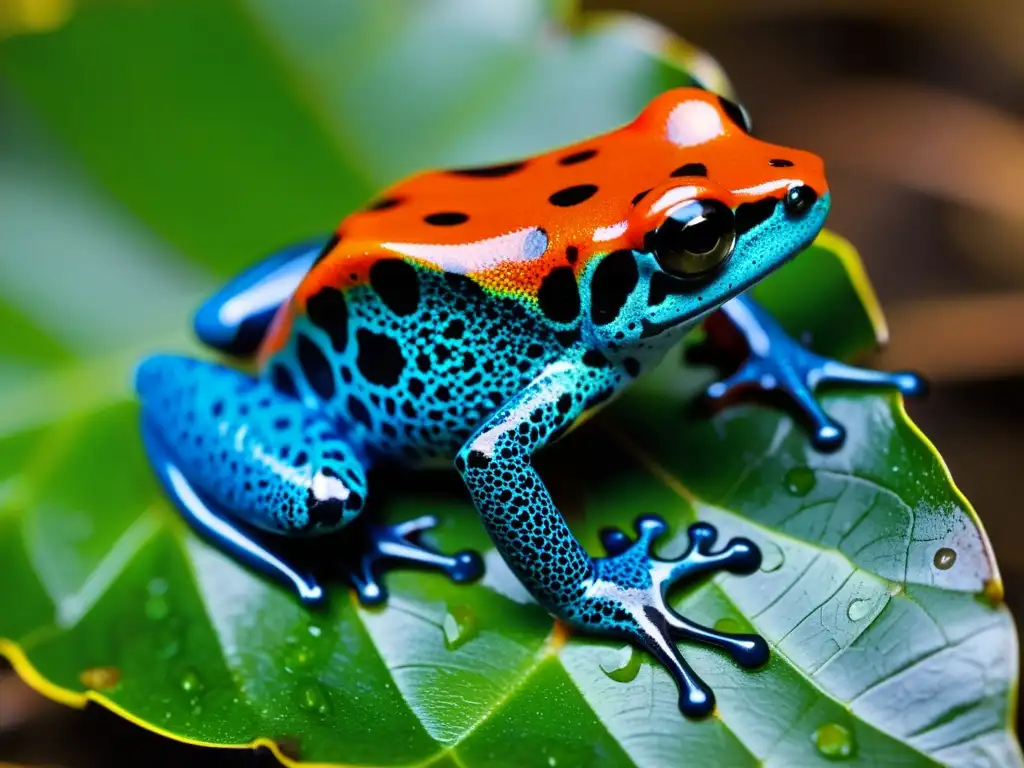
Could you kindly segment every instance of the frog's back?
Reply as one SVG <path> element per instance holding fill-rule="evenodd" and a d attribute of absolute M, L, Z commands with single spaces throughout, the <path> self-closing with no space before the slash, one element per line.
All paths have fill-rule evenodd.
<path fill-rule="evenodd" d="M 744 131 L 735 107 L 706 93 L 683 89 L 659 95 L 632 123 L 603 135 L 523 160 L 492 166 L 419 173 L 385 190 L 374 202 L 342 221 L 333 240 L 278 315 L 259 355 L 266 372 L 281 388 L 322 403 L 365 449 L 410 459 L 449 457 L 490 413 L 524 387 L 545 366 L 587 338 L 587 317 L 602 310 L 614 318 L 637 275 L 611 275 L 605 297 L 587 282 L 588 265 L 598 256 L 642 247 L 642 226 L 630 226 L 646 194 L 670 184 L 702 181 L 711 174 L 722 187 L 754 196 L 749 167 L 772 171 L 768 157 L 751 159 L 747 153 L 769 151 L 761 142 L 716 141 Z M 602 355 L 593 353 L 589 358 L 601 365 Z"/>
<path fill-rule="evenodd" d="M 654 153 L 646 136 L 621 130 L 526 160 L 485 167 L 419 173 L 385 190 L 376 200 L 340 223 L 335 237 L 277 318 L 260 355 L 264 371 L 281 388 L 320 402 L 364 450 L 412 461 L 450 458 L 489 414 L 521 390 L 541 369 L 580 341 L 581 300 L 577 279 L 594 247 L 593 234 L 604 226 L 612 235 L 645 180 L 635 181 L 638 170 L 657 180 L 674 160 Z"/>

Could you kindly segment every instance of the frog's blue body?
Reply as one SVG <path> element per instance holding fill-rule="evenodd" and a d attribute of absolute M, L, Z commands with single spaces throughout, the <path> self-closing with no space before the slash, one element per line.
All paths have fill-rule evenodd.
<path fill-rule="evenodd" d="M 507 225 L 491 239 L 478 236 L 447 244 L 409 245 L 399 223 L 372 240 L 364 237 L 340 254 L 345 238 L 310 242 L 275 256 L 239 277 L 200 310 L 195 324 L 200 339 L 239 358 L 261 351 L 259 376 L 183 357 L 153 356 L 137 372 L 145 442 L 159 477 L 178 506 L 198 528 L 246 560 L 290 582 L 307 602 L 324 597 L 315 577 L 275 552 L 274 537 L 313 535 L 344 529 L 364 543 L 349 572 L 364 602 L 386 597 L 376 573 L 381 558 L 434 566 L 460 581 L 478 576 L 482 563 L 476 554 L 442 555 L 412 541 L 432 518 L 385 528 L 356 520 L 368 499 L 367 470 L 383 459 L 418 466 L 454 461 L 497 548 L 536 599 L 567 624 L 587 631 L 619 635 L 646 647 L 666 665 L 680 684 L 682 710 L 690 715 L 710 711 L 714 697 L 684 662 L 670 637 L 707 642 L 726 648 L 738 663 L 756 667 L 768 658 L 767 644 L 757 635 L 731 636 L 692 624 L 669 608 L 663 594 L 673 582 L 696 573 L 724 569 L 746 574 L 756 570 L 761 557 L 751 542 L 737 539 L 714 552 L 715 529 L 703 524 L 691 527 L 691 549 L 675 562 L 656 559 L 650 546 L 666 525 L 651 516 L 638 521 L 636 542 L 620 531 L 605 532 L 606 558 L 593 559 L 575 539 L 531 464 L 531 457 L 629 385 L 709 312 L 726 305 L 726 314 L 750 341 L 750 360 L 724 387 L 769 380 L 789 389 L 814 421 L 819 441 L 834 444 L 843 436 L 814 403 L 809 389 L 823 377 L 917 388 L 916 378 L 866 372 L 816 358 L 786 339 L 772 319 L 740 293 L 810 243 L 822 226 L 830 201 L 813 159 L 802 173 L 819 190 L 784 179 L 786 196 L 739 203 L 758 186 L 713 187 L 706 165 L 693 163 L 641 179 L 609 221 L 588 224 L 596 243 L 622 238 L 614 248 L 567 244 L 562 224 L 519 228 Z M 666 267 L 667 250 L 650 239 L 628 240 L 629 223 L 644 206 L 640 236 L 680 193 L 690 200 L 685 227 L 701 221 L 725 221 L 712 243 L 730 246 L 699 280 Z M 550 205 L 566 209 L 594 194 L 589 185 L 575 185 L 550 195 Z M 377 214 L 423 192 L 411 182 L 370 210 Z M 527 262 L 533 270 L 542 258 L 549 260 L 535 283 L 531 273 L 512 281 L 506 268 Z M 426 223 L 451 228 L 469 217 L 449 211 L 425 215 Z M 488 180 L 520 170 L 513 165 L 456 172 Z M 562 158 L 558 165 L 578 165 L 598 153 L 590 149 Z M 704 109 L 712 97 L 687 93 L 685 103 Z M 693 205 L 712 193 L 734 204 Z M 674 252 L 707 259 L 712 249 Z M 737 117 L 725 104 L 722 125 Z"/>

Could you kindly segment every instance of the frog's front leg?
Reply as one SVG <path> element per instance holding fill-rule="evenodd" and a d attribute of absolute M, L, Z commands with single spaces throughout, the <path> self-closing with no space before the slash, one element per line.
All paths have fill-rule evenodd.
<path fill-rule="evenodd" d="M 140 364 L 135 385 L 142 402 L 143 439 L 153 468 L 176 506 L 193 526 L 241 560 L 291 585 L 305 602 L 316 603 L 325 595 L 314 576 L 282 554 L 288 539 L 333 533 L 344 526 L 333 566 L 347 575 L 364 603 L 378 602 L 387 596 L 377 577 L 384 562 L 438 568 L 460 582 L 473 578 L 481 572 L 480 558 L 469 552 L 447 557 L 415 542 L 416 535 L 436 523 L 430 516 L 392 526 L 353 522 L 363 508 L 367 493 L 364 459 L 352 449 L 330 421 L 295 398 L 275 390 L 271 384 L 224 366 L 177 356 L 153 356 Z"/>
<path fill-rule="evenodd" d="M 720 551 L 712 551 L 714 528 L 703 523 L 690 528 L 690 548 L 679 560 L 662 560 L 652 553 L 653 542 L 667 527 L 659 518 L 645 517 L 637 521 L 638 538 L 634 543 L 619 531 L 606 536 L 610 556 L 593 560 L 578 542 L 556 507 L 531 462 L 532 453 L 567 429 L 584 411 L 612 395 L 624 375 L 612 366 L 591 367 L 581 362 L 554 363 L 526 389 L 492 416 L 465 445 L 455 460 L 492 540 L 517 576 L 544 607 L 567 624 L 582 631 L 621 637 L 648 650 L 666 666 L 680 688 L 680 709 L 690 717 L 708 713 L 714 706 L 713 694 L 688 665 L 673 642 L 676 638 L 712 644 L 726 649 L 740 665 L 758 667 L 768 659 L 767 643 L 757 635 L 727 635 L 685 620 L 666 603 L 665 592 L 675 581 L 701 573 L 723 569 L 738 573 L 751 573 L 759 566 L 760 554 L 751 542 L 736 538 Z"/>
<path fill-rule="evenodd" d="M 238 357 L 247 357 L 255 353 L 280 306 L 289 298 L 313 265 L 338 242 L 337 238 L 324 236 L 302 242 L 273 253 L 236 276 L 202 304 L 196 313 L 193 323 L 195 334 L 205 344 L 219 351 Z"/>
<path fill-rule="evenodd" d="M 926 385 L 921 377 L 911 372 L 885 372 L 856 367 L 816 354 L 792 339 L 775 319 L 748 295 L 744 294 L 723 305 L 718 313 L 709 319 L 707 326 L 712 342 L 723 335 L 720 331 L 722 321 L 741 335 L 748 349 L 748 356 L 735 373 L 709 387 L 706 394 L 712 401 L 723 402 L 731 396 L 746 391 L 781 392 L 790 398 L 811 425 L 813 443 L 820 451 L 838 450 L 845 438 L 844 429 L 827 415 L 817 401 L 815 393 L 819 385 L 829 383 L 862 386 L 896 387 L 902 394 L 910 396 L 922 394 Z"/>

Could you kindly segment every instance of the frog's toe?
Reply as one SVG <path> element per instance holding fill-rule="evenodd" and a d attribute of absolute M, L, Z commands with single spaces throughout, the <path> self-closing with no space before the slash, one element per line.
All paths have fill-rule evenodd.
<path fill-rule="evenodd" d="M 893 387 L 906 396 L 924 396 L 927 392 L 927 382 L 920 374 L 909 371 L 888 372 L 856 367 L 832 359 L 820 359 L 816 371 L 812 370 L 809 375 L 809 382 L 812 387 L 820 383 L 831 383 L 866 386 Z"/>
<path fill-rule="evenodd" d="M 379 604 L 387 599 L 387 590 L 379 578 L 385 571 L 406 568 L 439 570 L 457 583 L 467 583 L 479 578 L 483 572 L 483 561 L 478 553 L 466 550 L 450 555 L 443 554 L 417 541 L 418 535 L 437 526 L 437 517 L 427 515 L 392 525 L 365 524 L 362 528 L 362 535 L 354 537 L 353 545 L 359 548 L 353 557 L 343 559 L 347 564 L 344 569 L 361 602 L 366 605 Z"/>
<path fill-rule="evenodd" d="M 770 649 L 764 638 L 755 634 L 730 634 L 711 629 L 686 619 L 671 608 L 666 606 L 666 619 L 672 636 L 676 638 L 713 645 L 725 649 L 736 663 L 745 668 L 754 669 L 763 666 L 770 659 Z"/>
<path fill-rule="evenodd" d="M 740 538 L 731 539 L 722 549 L 714 549 L 718 536 L 715 528 L 707 523 L 697 523 L 689 527 L 689 546 L 681 557 L 663 560 L 652 553 L 654 542 L 668 530 L 665 520 L 649 514 L 637 519 L 635 539 L 616 527 L 604 529 L 599 535 L 610 556 L 594 561 L 594 580 L 579 603 L 569 608 L 569 622 L 586 630 L 623 636 L 649 652 L 664 665 L 678 685 L 680 710 L 689 717 L 701 717 L 711 712 L 715 703 L 713 692 L 688 665 L 676 645 L 677 640 L 709 644 L 726 650 L 737 663 L 746 668 L 761 667 L 769 658 L 768 644 L 757 635 L 723 633 L 692 622 L 680 615 L 667 604 L 665 593 L 675 581 L 713 571 L 726 570 L 736 573 L 751 573 L 760 565 L 760 554 L 753 542 Z"/>
<path fill-rule="evenodd" d="M 751 355 L 732 376 L 709 385 L 705 393 L 708 400 L 719 406 L 748 394 L 781 395 L 788 399 L 809 426 L 813 444 L 819 451 L 836 451 L 844 444 L 846 434 L 844 428 L 829 417 L 819 403 L 815 393 L 820 385 L 844 385 L 862 387 L 895 388 L 906 396 L 920 396 L 927 391 L 926 381 L 919 375 L 908 371 L 888 372 L 856 367 L 820 356 L 787 339 L 783 342 L 775 341 L 771 357 Z"/>
<path fill-rule="evenodd" d="M 606 527 L 599 531 L 599 538 L 607 556 L 614 556 L 626 551 L 633 543 L 632 538 L 620 528 L 616 527 Z"/>

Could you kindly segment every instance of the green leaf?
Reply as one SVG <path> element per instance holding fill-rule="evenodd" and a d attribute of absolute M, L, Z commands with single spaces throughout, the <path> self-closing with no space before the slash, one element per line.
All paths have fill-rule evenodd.
<path fill-rule="evenodd" d="M 455 473 L 375 478 L 387 517 L 401 520 L 433 510 L 445 521 L 432 540 L 440 547 L 484 550 L 488 572 L 480 584 L 456 587 L 437 575 L 395 574 L 387 608 L 363 609 L 337 584 L 325 612 L 312 614 L 282 589 L 248 571 L 192 534 L 162 496 L 143 457 L 129 382 L 134 361 L 156 347 L 195 348 L 185 333 L 195 304 L 218 280 L 281 244 L 328 230 L 379 186 L 420 167 L 495 162 L 604 130 L 631 118 L 654 93 L 697 80 L 726 93 L 730 88 L 714 62 L 656 27 L 629 17 L 582 17 L 560 0 L 333 2 L 156 0 L 145 4 L 84 4 L 55 31 L 0 41 L 0 222 L 5 249 L 0 268 L 0 471 L 0 649 L 30 684 L 73 707 L 96 701 L 154 730 L 197 743 L 240 746 L 261 743 L 305 761 L 354 765 L 810 765 L 834 758 L 861 765 L 1023 765 L 1010 722 L 1016 695 L 1018 645 L 982 526 L 896 397 L 836 390 L 823 402 L 851 431 L 843 451 L 821 456 L 785 413 L 748 404 L 706 417 L 690 410 L 693 397 L 715 374 L 705 367 L 682 370 L 680 352 L 603 415 L 539 457 L 540 470 L 586 546 L 596 552 L 598 528 L 653 510 L 670 519 L 673 535 L 662 551 L 679 551 L 687 524 L 699 518 L 755 540 L 766 554 L 763 571 L 748 577 L 721 576 L 679 589 L 675 605 L 697 621 L 752 627 L 773 643 L 772 661 L 760 672 L 744 672 L 714 650 L 687 646 L 684 653 L 719 695 L 715 716 L 699 722 L 681 718 L 672 681 L 656 664 L 615 643 L 568 635 L 528 597 L 492 548 Z M 851 246 L 827 232 L 804 255 L 757 287 L 758 295 L 789 329 L 822 351 L 851 359 L 885 338 L 884 322 Z"/>

